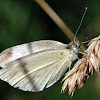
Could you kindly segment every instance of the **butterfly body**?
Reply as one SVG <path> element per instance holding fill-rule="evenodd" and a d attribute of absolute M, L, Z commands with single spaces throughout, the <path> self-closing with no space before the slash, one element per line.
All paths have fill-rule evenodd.
<path fill-rule="evenodd" d="M 37 41 L 20 45 L 9 48 L 0 53 L 0 67 L 1 65 L 0 73 L 0 79 L 5 81 L 9 83 L 12 86 L 17 87 L 22 90 L 26 91 L 30 91 L 34 92 L 41 91 L 45 88 L 47 88 L 51 86 L 56 82 L 57 82 L 67 69 L 67 68 L 71 66 L 72 61 L 76 59 L 77 58 L 78 48 L 79 45 L 78 42 L 72 42 L 69 44 L 64 44 L 60 42 L 56 41 L 48 40 L 40 40 L 42 41 Z"/>

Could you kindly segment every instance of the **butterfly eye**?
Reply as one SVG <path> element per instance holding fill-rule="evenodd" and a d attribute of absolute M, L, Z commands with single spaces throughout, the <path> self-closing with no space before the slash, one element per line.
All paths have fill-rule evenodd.
<path fill-rule="evenodd" d="M 66 49 L 70 49 L 69 45 L 68 47 L 67 45 Z"/>
<path fill-rule="evenodd" d="M 77 45 L 75 44 L 73 44 L 73 48 L 77 48 Z"/>

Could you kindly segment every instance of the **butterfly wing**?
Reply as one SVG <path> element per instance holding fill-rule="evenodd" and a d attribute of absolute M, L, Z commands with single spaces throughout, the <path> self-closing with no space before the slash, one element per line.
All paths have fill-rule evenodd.
<path fill-rule="evenodd" d="M 58 81 L 59 76 L 58 78 L 58 76 L 54 77 L 55 79 L 52 78 L 53 75 L 55 75 L 56 70 L 60 69 L 58 68 L 63 66 L 67 69 L 69 67 L 64 65 L 66 61 L 65 59 L 62 60 L 59 62 L 54 63 L 42 69 L 36 71 L 26 77 L 21 80 L 16 84 L 15 83 L 14 87 L 18 87 L 23 90 L 28 91 L 36 92 L 39 91 L 44 91 L 42 90 L 46 87 L 47 88 L 51 86 L 52 83 L 52 85 L 57 81 Z M 50 85 L 48 86 L 47 87 L 48 81 Z M 62 74 L 59 73 L 61 75 L 59 75 L 61 78 Z M 21 86 L 21 87 L 18 86 L 22 85 Z M 27 78 L 30 77 L 32 78 Z M 49 81 L 50 79 L 50 83 Z"/>
<path fill-rule="evenodd" d="M 13 61 L 19 58 L 29 55 L 33 53 L 39 52 L 45 50 L 52 50 L 50 49 L 54 50 L 58 50 L 65 49 L 67 46 L 67 44 L 64 44 L 60 42 L 51 40 L 40 40 L 42 41 L 37 41 L 24 44 L 12 47 L 5 50 L 1 53 L 0 54 L 0 67 L 4 67 L 4 63 L 5 64 L 9 62 Z"/>
<path fill-rule="evenodd" d="M 12 86 L 16 87 L 20 87 L 18 88 L 25 91 L 31 91 L 35 92 L 38 91 L 42 91 L 45 87 L 47 88 L 54 84 L 63 74 L 70 65 L 71 63 L 71 55 L 70 51 L 66 49 L 67 50 L 46 50 L 38 52 L 25 56 L 13 61 L 5 63 L 2 69 L 0 69 L 0 79 L 1 79 L 7 82 Z"/>

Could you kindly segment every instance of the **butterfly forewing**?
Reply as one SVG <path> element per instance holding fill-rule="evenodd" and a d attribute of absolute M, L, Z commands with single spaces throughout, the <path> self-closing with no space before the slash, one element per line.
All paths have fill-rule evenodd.
<path fill-rule="evenodd" d="M 1 53 L 0 54 L 0 66 L 2 67 L 6 67 L 3 65 L 9 62 L 13 61 L 19 58 L 29 55 L 33 53 L 39 52 L 45 50 L 51 50 L 49 49 L 56 50 L 64 49 L 68 46 L 67 45 L 57 41 L 49 40 L 40 40 L 42 41 L 37 41 L 24 44 L 12 47 L 5 50 Z"/>

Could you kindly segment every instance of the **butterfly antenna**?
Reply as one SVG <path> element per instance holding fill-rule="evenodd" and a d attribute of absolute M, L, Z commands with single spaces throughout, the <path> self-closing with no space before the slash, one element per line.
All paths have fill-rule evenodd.
<path fill-rule="evenodd" d="M 80 28 L 85 15 L 87 10 L 87 7 L 86 7 L 83 15 L 79 25 L 77 30 L 75 34 L 74 41 L 75 43 L 76 36 Z"/>

